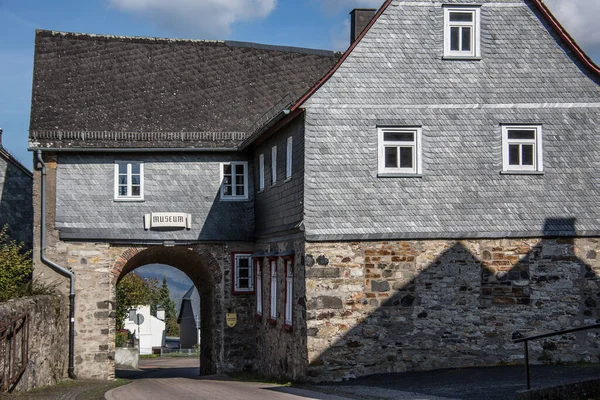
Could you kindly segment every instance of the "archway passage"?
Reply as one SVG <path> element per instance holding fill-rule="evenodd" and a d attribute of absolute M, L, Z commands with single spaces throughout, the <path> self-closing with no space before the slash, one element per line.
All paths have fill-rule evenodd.
<path fill-rule="evenodd" d="M 129 248 L 118 258 L 111 273 L 113 284 L 116 285 L 124 276 L 138 268 L 150 264 L 163 264 L 177 269 L 183 272 L 190 278 L 200 294 L 201 320 L 200 375 L 208 375 L 217 373 L 218 356 L 221 345 L 219 335 L 215 334 L 215 327 L 219 326 L 217 319 L 220 313 L 215 312 L 220 302 L 216 295 L 216 286 L 222 279 L 219 265 L 212 254 L 208 251 L 203 251 L 199 248 L 157 246 L 148 248 Z"/>

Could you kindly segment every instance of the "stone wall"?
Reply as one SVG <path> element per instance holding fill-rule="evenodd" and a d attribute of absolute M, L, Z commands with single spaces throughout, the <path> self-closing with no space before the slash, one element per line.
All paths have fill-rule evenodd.
<path fill-rule="evenodd" d="M 29 314 L 29 361 L 25 371 L 14 390 L 18 392 L 31 390 L 36 388 L 53 385 L 62 380 L 67 378 L 68 356 L 68 299 L 58 296 L 40 296 L 36 297 L 11 300 L 0 304 L 0 327 L 9 324 L 14 320 L 25 314 Z"/>
<path fill-rule="evenodd" d="M 292 327 L 285 326 L 285 299 L 286 277 L 285 260 L 281 257 L 275 257 L 278 273 L 277 288 L 277 320 L 269 320 L 270 306 L 270 259 L 266 257 L 260 259 L 262 263 L 262 284 L 263 312 L 262 317 L 257 317 L 255 325 L 257 354 L 256 359 L 256 369 L 264 375 L 296 380 L 304 380 L 307 372 L 307 347 L 306 308 L 304 262 L 304 240 L 290 240 L 261 246 L 264 253 L 294 251 L 293 264 L 294 269 Z"/>
<path fill-rule="evenodd" d="M 514 338 L 596 323 L 598 315 L 600 261 L 596 259 L 600 241 L 595 238 L 565 239 L 512 239 L 455 241 L 441 240 L 317 243 L 306 243 L 306 280 L 309 376 L 312 380 L 332 380 L 369 374 L 455 367 L 486 366 L 523 361 L 523 346 L 512 344 Z M 597 344 L 598 333 L 585 332 L 531 343 L 530 349 L 532 362 L 578 361 L 597 362 L 600 354 Z"/>

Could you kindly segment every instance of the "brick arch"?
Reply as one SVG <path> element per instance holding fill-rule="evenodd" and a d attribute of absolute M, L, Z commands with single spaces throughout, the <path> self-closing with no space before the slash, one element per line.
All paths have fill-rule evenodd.
<path fill-rule="evenodd" d="M 114 286 L 127 274 L 142 266 L 150 264 L 163 264 L 177 269 L 185 273 L 192 281 L 200 293 L 201 301 L 201 347 L 200 368 L 201 374 L 213 374 L 218 372 L 217 366 L 222 364 L 222 333 L 217 329 L 223 324 L 222 313 L 218 312 L 222 304 L 222 293 L 218 289 L 218 285 L 222 282 L 223 272 L 218 260 L 222 259 L 222 247 L 207 245 L 165 247 L 157 245 L 158 246 L 133 246 L 125 249 L 115 261 L 110 271 L 111 281 Z"/>

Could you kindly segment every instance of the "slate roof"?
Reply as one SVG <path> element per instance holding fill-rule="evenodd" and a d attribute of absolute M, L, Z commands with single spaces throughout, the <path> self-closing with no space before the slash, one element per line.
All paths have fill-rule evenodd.
<path fill-rule="evenodd" d="M 239 42 L 125 37 L 57 32 L 38 30 L 36 34 L 33 90 L 30 129 L 31 147 L 233 147 L 268 119 L 271 110 L 279 110 L 301 96 L 335 65 L 341 54 L 328 51 L 263 45 Z"/>
<path fill-rule="evenodd" d="M 200 299 L 199 294 L 195 286 L 192 286 L 183 296 L 179 313 L 177 323 L 180 324 L 182 318 L 191 317 L 183 315 L 184 311 L 184 305 L 186 301 L 190 302 L 192 312 L 194 321 L 199 321 L 200 311 Z"/>

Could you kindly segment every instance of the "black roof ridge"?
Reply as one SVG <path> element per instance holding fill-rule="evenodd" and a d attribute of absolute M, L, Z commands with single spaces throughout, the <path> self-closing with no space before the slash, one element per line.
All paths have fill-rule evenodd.
<path fill-rule="evenodd" d="M 129 36 L 106 34 L 100 34 L 76 32 L 69 32 L 52 30 L 36 29 L 36 36 L 62 36 L 77 39 L 105 39 L 119 41 L 129 41 L 143 43 L 181 43 L 196 44 L 221 45 L 229 47 L 252 48 L 261 50 L 307 54 L 329 57 L 341 52 L 331 50 L 306 48 L 289 46 L 273 45 L 250 42 L 223 40 L 193 39 L 179 38 L 169 38 L 146 36 Z"/>

